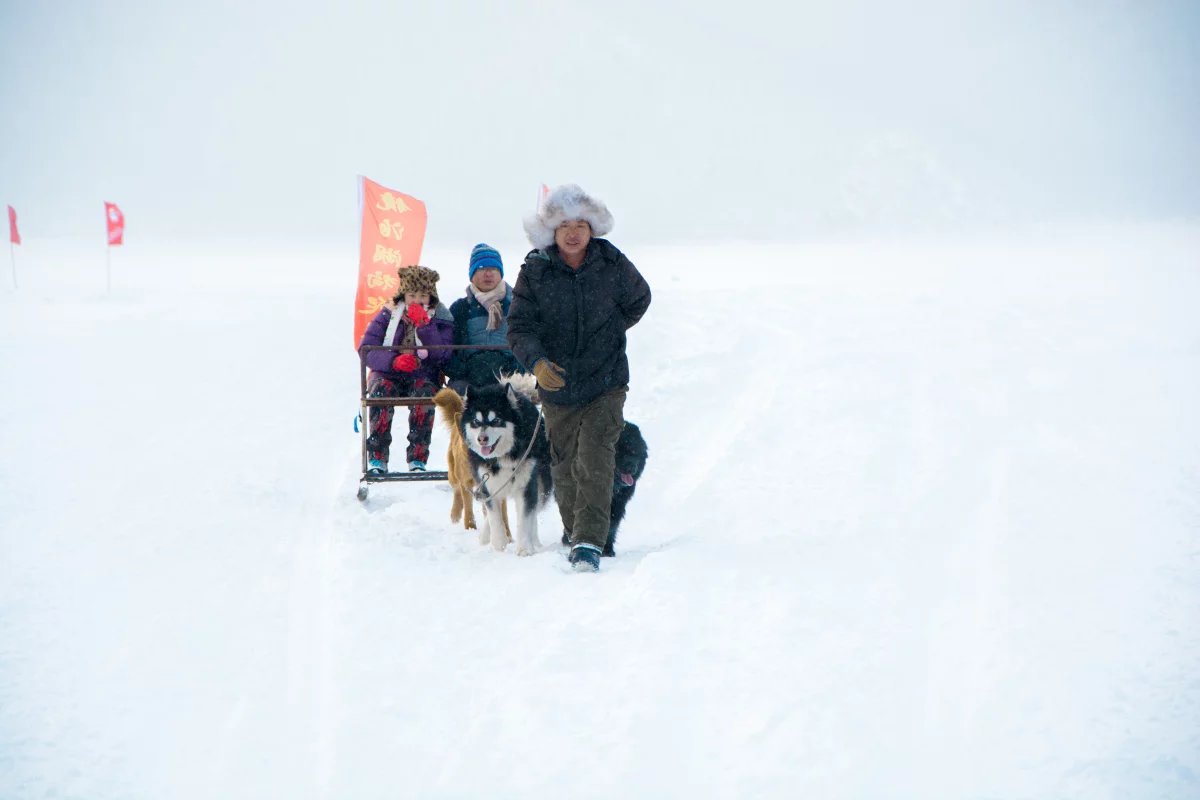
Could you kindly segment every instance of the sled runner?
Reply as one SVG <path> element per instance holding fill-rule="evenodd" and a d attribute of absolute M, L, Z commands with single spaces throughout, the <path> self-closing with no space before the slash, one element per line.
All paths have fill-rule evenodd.
<path fill-rule="evenodd" d="M 365 361 L 367 352 L 378 350 L 390 350 L 396 352 L 412 349 L 393 345 L 368 345 L 360 349 L 360 410 L 357 425 L 360 434 L 362 474 L 359 481 L 357 496 L 359 500 L 366 500 L 371 483 L 447 481 L 448 476 L 446 471 L 397 472 L 373 473 L 368 472 L 369 409 L 373 407 L 409 407 L 417 405 L 428 405 L 433 408 L 431 397 L 369 397 L 367 387 L 369 371 Z M 422 345 L 423 349 L 462 350 L 507 350 L 505 345 Z"/>

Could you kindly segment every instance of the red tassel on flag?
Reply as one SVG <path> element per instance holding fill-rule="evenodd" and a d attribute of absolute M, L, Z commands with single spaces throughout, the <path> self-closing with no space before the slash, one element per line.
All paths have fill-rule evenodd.
<path fill-rule="evenodd" d="M 124 215 L 116 204 L 105 201 L 105 212 L 107 227 L 107 236 L 109 245 L 119 245 L 123 244 L 124 223 Z"/>
<path fill-rule="evenodd" d="M 10 231 L 10 242 L 17 245 L 21 244 L 21 240 L 18 229 L 17 222 L 17 215 L 15 210 L 11 205 L 7 207 L 8 211 L 8 216 Z"/>

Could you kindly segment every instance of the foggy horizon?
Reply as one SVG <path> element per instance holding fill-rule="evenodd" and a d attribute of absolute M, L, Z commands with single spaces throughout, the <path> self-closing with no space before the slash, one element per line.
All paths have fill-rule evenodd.
<path fill-rule="evenodd" d="M 762 3 L 694 5 L 685 16 L 623 0 L 602 8 L 576 4 L 350 4 L 334 9 L 268 3 L 237 7 L 145 8 L 129 2 L 52 9 L 8 6 L 0 14 L 0 70 L 6 121 L 0 153 L 0 202 L 16 206 L 25 239 L 102 234 L 102 200 L 117 202 L 127 214 L 128 239 L 293 238 L 327 242 L 355 236 L 357 174 L 424 200 L 430 212 L 426 247 L 481 240 L 516 242 L 540 184 L 578 183 L 608 204 L 617 221 L 611 239 L 647 242 L 745 238 L 770 240 L 883 231 L 965 231 L 988 227 L 1192 219 L 1200 216 L 1199 6 L 1183 3 L 923 3 L 896 8 L 875 2 L 779 9 Z"/>

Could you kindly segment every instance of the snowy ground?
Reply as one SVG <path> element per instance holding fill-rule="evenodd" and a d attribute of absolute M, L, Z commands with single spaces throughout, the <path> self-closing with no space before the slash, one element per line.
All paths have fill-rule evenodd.
<path fill-rule="evenodd" d="M 740 798 L 1196 798 L 1200 791 L 1200 229 L 1162 227 L 996 241 L 697 249 L 625 247 L 654 286 L 654 306 L 630 338 L 634 380 L 626 414 L 646 432 L 652 457 L 612 559 L 597 576 L 566 573 L 557 547 L 529 558 L 491 552 L 448 522 L 450 495 L 443 485 L 377 487 L 365 508 L 355 500 L 357 375 L 350 330 L 355 254 L 128 247 L 114 252 L 113 291 L 104 294 L 103 250 L 29 241 L 18 252 L 21 290 L 0 289 L 0 790 L 2 798 L 426 798 L 689 797 Z M 466 249 L 426 253 L 451 299 L 465 286 Z M 545 511 L 542 540 L 556 540 L 556 513 Z M 515 266 L 523 247 L 502 250 Z"/>

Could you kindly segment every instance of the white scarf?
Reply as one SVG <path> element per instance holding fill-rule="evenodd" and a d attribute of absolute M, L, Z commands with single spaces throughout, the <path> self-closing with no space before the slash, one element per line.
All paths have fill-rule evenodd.
<path fill-rule="evenodd" d="M 483 307 L 487 309 L 489 318 L 486 329 L 490 331 L 497 329 L 503 321 L 502 301 L 506 296 L 507 284 L 503 281 L 490 291 L 482 292 L 473 284 L 469 284 L 467 289 Z"/>

